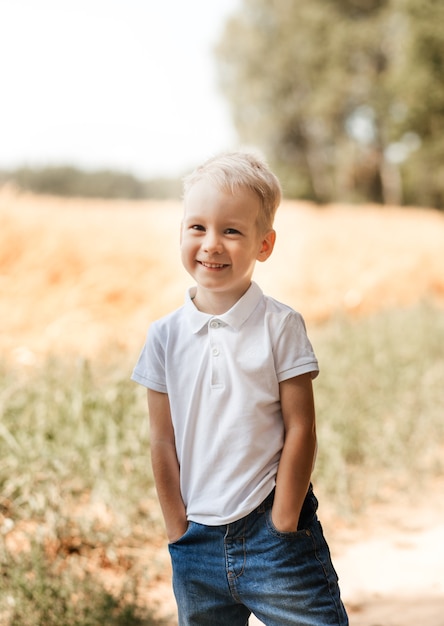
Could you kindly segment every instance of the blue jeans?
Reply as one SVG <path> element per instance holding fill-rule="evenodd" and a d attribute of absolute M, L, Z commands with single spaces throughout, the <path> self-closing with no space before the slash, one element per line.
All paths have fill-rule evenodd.
<path fill-rule="evenodd" d="M 296 625 L 301 626 L 348 626 L 348 618 L 341 600 L 337 576 L 331 561 L 329 549 L 316 513 L 318 503 L 310 487 L 303 506 L 297 532 L 281 533 L 272 525 L 271 514 L 274 492 L 252 513 L 236 522 L 220 526 L 207 526 L 191 522 L 184 536 L 169 546 L 173 569 L 173 586 L 178 608 L 180 626 L 245 626 L 251 613 L 268 626 Z"/>

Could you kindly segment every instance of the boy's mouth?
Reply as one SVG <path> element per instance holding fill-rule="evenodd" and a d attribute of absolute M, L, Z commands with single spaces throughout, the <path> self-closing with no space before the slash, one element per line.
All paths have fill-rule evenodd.
<path fill-rule="evenodd" d="M 212 263 L 207 262 L 198 260 L 197 262 L 203 266 L 209 269 L 221 269 L 229 266 L 228 264 Z"/>

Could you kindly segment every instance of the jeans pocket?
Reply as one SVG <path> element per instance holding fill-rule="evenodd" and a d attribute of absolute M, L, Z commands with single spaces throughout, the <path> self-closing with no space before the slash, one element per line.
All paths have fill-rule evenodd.
<path fill-rule="evenodd" d="M 267 509 L 266 514 L 267 525 L 272 534 L 283 537 L 293 537 L 301 533 L 307 534 L 312 524 L 317 518 L 316 514 L 318 506 L 318 501 L 314 493 L 311 484 L 303 503 L 298 522 L 297 529 L 294 531 L 280 531 L 275 526 L 272 519 L 271 510 L 272 503 L 269 509 Z"/>
<path fill-rule="evenodd" d="M 314 493 L 311 484 L 309 490 L 305 498 L 301 511 L 298 524 L 298 531 L 303 530 L 309 528 L 315 519 L 318 507 L 318 501 Z"/>
<path fill-rule="evenodd" d="M 292 539 L 300 535 L 306 535 L 307 531 L 303 528 L 302 529 L 298 527 L 298 529 L 294 531 L 281 531 L 277 529 L 273 522 L 271 508 L 265 513 L 266 520 L 266 524 L 269 532 L 275 537 Z"/>
<path fill-rule="evenodd" d="M 168 542 L 169 547 L 170 546 L 173 546 L 178 544 L 182 542 L 186 538 L 192 527 L 193 523 L 194 522 L 189 521 L 188 524 L 187 528 L 184 534 L 176 540 L 172 542 Z"/>

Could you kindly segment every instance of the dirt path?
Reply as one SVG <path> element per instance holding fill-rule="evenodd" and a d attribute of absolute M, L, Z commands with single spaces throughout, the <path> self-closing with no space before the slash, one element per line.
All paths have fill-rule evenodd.
<path fill-rule="evenodd" d="M 401 528 L 399 533 L 382 528 L 366 540 L 352 545 L 336 558 L 335 563 L 340 576 L 343 596 L 348 608 L 351 626 L 417 626 L 422 623 L 428 626 L 444 626 L 444 523 L 434 525 L 431 519 L 430 527 L 426 528 L 409 529 Z"/>
<path fill-rule="evenodd" d="M 426 484 L 415 494 L 405 495 L 399 494 L 394 503 L 384 503 L 370 508 L 358 527 L 341 531 L 339 542 L 333 544 L 335 566 L 340 577 L 342 594 L 348 609 L 351 626 L 416 626 L 423 624 L 430 626 L 444 626 L 444 481 L 440 479 Z"/>

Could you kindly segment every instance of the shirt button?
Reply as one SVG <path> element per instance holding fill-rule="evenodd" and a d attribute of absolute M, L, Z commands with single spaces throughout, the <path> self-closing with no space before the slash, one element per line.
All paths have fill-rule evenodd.
<path fill-rule="evenodd" d="M 210 327 L 213 329 L 219 328 L 220 322 L 216 320 L 212 320 L 210 323 Z"/>
<path fill-rule="evenodd" d="M 217 347 L 213 347 L 215 348 L 212 348 L 212 352 L 213 356 L 218 356 L 220 353 L 219 349 Z"/>

